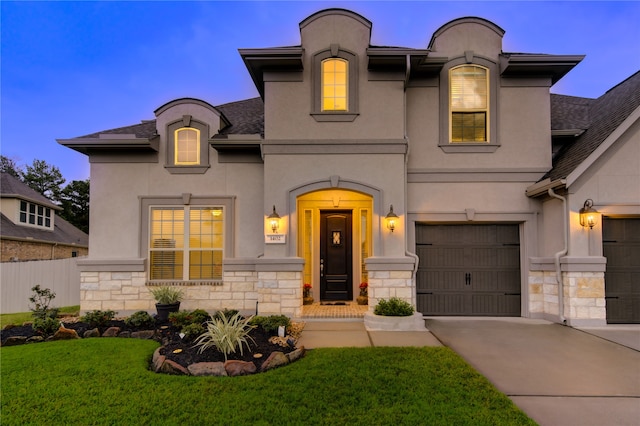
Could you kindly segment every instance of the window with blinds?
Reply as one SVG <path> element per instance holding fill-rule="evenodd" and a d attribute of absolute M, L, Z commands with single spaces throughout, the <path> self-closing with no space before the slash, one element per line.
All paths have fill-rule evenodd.
<path fill-rule="evenodd" d="M 200 136 L 200 130 L 193 128 L 182 128 L 175 131 L 175 157 L 174 161 L 176 165 L 196 165 L 200 164 L 200 148 L 199 144 Z"/>
<path fill-rule="evenodd" d="M 222 280 L 222 266 L 224 251 L 224 212 L 222 207 L 198 207 L 187 206 L 178 208 L 158 207 L 152 207 L 150 214 L 150 280 Z"/>
<path fill-rule="evenodd" d="M 450 142 L 485 142 L 489 140 L 487 121 L 489 108 L 488 69 L 475 65 L 464 65 L 450 69 Z"/>
<path fill-rule="evenodd" d="M 321 73 L 322 77 L 322 102 L 322 111 L 348 111 L 348 63 L 345 59 L 331 58 L 322 61 L 322 69 Z"/>

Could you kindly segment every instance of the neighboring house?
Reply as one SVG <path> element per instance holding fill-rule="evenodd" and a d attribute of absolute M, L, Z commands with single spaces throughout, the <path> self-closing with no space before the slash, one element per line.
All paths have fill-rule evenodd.
<path fill-rule="evenodd" d="M 597 100 L 552 96 L 548 89 L 581 61 L 583 56 L 502 52 L 503 29 L 481 18 L 460 18 L 441 26 L 424 49 L 371 46 L 371 22 L 359 15 L 339 8 L 317 12 L 300 23 L 301 46 L 239 50 L 261 97 L 214 107 L 198 99 L 177 99 L 158 108 L 153 121 L 60 141 L 63 145 L 88 155 L 91 163 L 91 256 L 82 262 L 81 309 L 153 310 L 149 286 L 167 284 L 185 286 L 184 308 L 255 310 L 258 302 L 260 314 L 302 315 L 303 282 L 312 284 L 314 300 L 355 300 L 360 282 L 368 281 L 370 310 L 382 298 L 401 297 L 426 315 L 511 316 L 548 319 L 575 325 L 604 325 L 611 305 L 604 287 L 610 265 L 624 264 L 625 250 L 637 258 L 640 210 L 638 74 Z M 636 274 L 635 286 L 622 284 L 621 298 L 637 300 L 638 261 L 613 274 Z M 592 228 L 580 226 L 577 211 L 591 198 L 598 222 Z M 625 237 L 624 247 L 609 250 L 602 231 Z M 637 316 L 628 316 L 623 322 L 638 322 Z"/>
<path fill-rule="evenodd" d="M 1 261 L 6 262 L 61 259 L 88 255 L 89 239 L 88 235 L 55 214 L 62 209 L 16 178 L 7 173 L 1 173 L 0 180 L 0 233 Z"/>

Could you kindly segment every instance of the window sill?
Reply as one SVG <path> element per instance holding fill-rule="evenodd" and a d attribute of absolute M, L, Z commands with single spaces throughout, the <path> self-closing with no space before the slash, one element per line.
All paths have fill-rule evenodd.
<path fill-rule="evenodd" d="M 206 165 L 207 166 L 178 166 L 168 165 L 164 167 L 169 173 L 174 174 L 203 174 L 207 171 L 210 166 Z"/>
<path fill-rule="evenodd" d="M 349 112 L 341 113 L 335 112 L 333 113 L 311 113 L 311 116 L 318 122 L 351 122 L 355 120 L 359 114 L 355 113 L 347 113 Z"/>
<path fill-rule="evenodd" d="M 501 145 L 495 144 L 489 144 L 467 143 L 451 143 L 449 144 L 440 144 L 439 147 L 446 153 L 492 153 L 496 151 Z"/>

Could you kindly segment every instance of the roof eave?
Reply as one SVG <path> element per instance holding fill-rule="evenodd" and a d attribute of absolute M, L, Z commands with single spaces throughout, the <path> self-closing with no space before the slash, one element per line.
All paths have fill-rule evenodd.
<path fill-rule="evenodd" d="M 428 75 L 437 75 L 449 59 L 445 57 L 429 57 L 430 50 L 426 49 L 417 49 L 394 47 L 370 47 L 366 50 L 368 58 L 368 70 L 373 71 L 399 71 L 406 72 L 407 66 L 409 64 L 411 74 L 410 77 L 416 77 Z"/>
<path fill-rule="evenodd" d="M 261 97 L 264 99 L 264 75 L 265 71 L 272 71 L 297 72 L 303 70 L 303 57 L 304 49 L 301 47 L 282 47 L 278 48 L 250 49 L 240 49 L 238 50 Z"/>
<path fill-rule="evenodd" d="M 547 178 L 534 184 L 529 186 L 526 190 L 526 195 L 531 198 L 534 198 L 548 194 L 548 189 L 557 189 L 566 187 L 566 180 L 562 179 L 553 180 L 553 181 Z"/>
<path fill-rule="evenodd" d="M 552 86 L 584 59 L 585 55 L 556 55 L 534 54 L 503 54 L 501 57 L 500 68 L 502 77 L 513 77 L 546 76 L 550 78 Z"/>
<path fill-rule="evenodd" d="M 158 152 L 159 148 L 159 137 L 149 138 L 138 138 L 133 135 L 125 135 L 101 134 L 99 138 L 85 138 L 63 139 L 57 139 L 58 143 L 64 146 L 86 155 L 99 151 L 102 152 L 124 151 L 129 152 Z"/>

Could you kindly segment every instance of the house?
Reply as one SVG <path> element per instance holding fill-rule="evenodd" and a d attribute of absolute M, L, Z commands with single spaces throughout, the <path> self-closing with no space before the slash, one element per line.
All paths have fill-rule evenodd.
<path fill-rule="evenodd" d="M 88 235 L 60 217 L 55 212 L 62 209 L 10 174 L 2 172 L 0 178 L 0 244 L 1 262 L 61 259 L 88 255 L 89 239 Z"/>
<path fill-rule="evenodd" d="M 154 309 L 149 286 L 180 285 L 186 292 L 183 308 L 234 309 L 300 317 L 303 313 L 303 283 L 311 284 L 315 301 L 354 301 L 361 282 L 369 282 L 369 310 L 382 298 L 400 297 L 425 315 L 508 316 L 548 319 L 573 325 L 605 325 L 611 304 L 605 280 L 621 280 L 619 297 L 639 301 L 631 279 L 614 277 L 639 275 L 638 262 L 626 262 L 627 256 L 638 259 L 640 200 L 638 74 L 597 100 L 550 95 L 549 89 L 584 58 L 580 56 L 502 52 L 503 28 L 482 18 L 468 17 L 448 22 L 435 31 L 427 48 L 371 46 L 372 23 L 358 14 L 341 8 L 317 11 L 300 23 L 300 46 L 238 50 L 261 97 L 217 106 L 198 99 L 178 99 L 156 108 L 154 120 L 58 142 L 89 156 L 91 167 L 91 255 L 82 261 L 81 310 L 110 309 L 122 312 Z M 591 218 L 581 227 L 578 213 L 586 199 Z M 609 233 L 622 241 L 623 247 L 609 247 Z M 621 321 L 638 322 L 635 315 Z"/>

